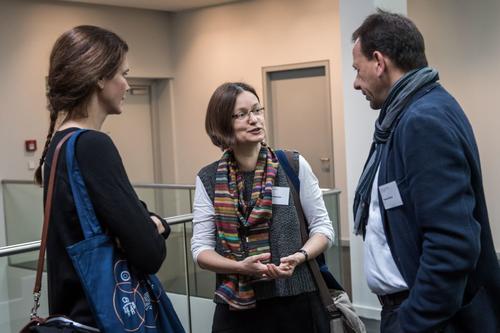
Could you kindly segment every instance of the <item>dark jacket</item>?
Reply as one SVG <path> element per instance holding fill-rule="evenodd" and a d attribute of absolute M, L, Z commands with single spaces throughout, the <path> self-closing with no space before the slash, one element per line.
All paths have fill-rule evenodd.
<path fill-rule="evenodd" d="M 409 298 L 399 307 L 399 319 L 404 332 L 433 332 L 443 330 L 447 332 L 478 332 L 485 333 L 500 331 L 500 270 L 495 251 L 490 228 L 483 187 L 478 149 L 470 123 L 456 100 L 437 83 L 421 89 L 409 104 L 393 133 L 393 137 L 383 150 L 378 181 L 379 186 L 396 180 L 403 202 L 402 206 L 386 210 L 381 206 L 384 228 L 393 257 L 410 290 Z"/>

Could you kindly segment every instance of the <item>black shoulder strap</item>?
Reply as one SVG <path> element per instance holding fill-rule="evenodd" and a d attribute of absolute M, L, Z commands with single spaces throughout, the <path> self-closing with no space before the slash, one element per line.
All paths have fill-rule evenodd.
<path fill-rule="evenodd" d="M 279 161 L 280 166 L 282 166 L 289 180 L 297 192 L 300 193 L 300 181 L 297 174 L 292 167 L 292 163 L 298 163 L 298 161 L 294 160 L 293 156 L 293 152 L 291 151 L 276 150 L 275 153 Z"/>
<path fill-rule="evenodd" d="M 294 163 L 293 152 L 289 151 L 276 150 L 275 152 L 281 167 L 283 167 L 288 179 L 293 184 L 292 194 L 300 223 L 300 232 L 303 245 L 307 242 L 308 238 L 307 226 L 305 217 L 300 199 L 300 181 L 297 174 L 296 174 L 290 164 Z M 323 304 L 330 314 L 331 313 L 336 312 L 336 307 L 329 293 L 328 288 L 322 276 L 317 260 L 309 260 L 307 263 L 313 276 L 319 291 L 320 297 Z"/>

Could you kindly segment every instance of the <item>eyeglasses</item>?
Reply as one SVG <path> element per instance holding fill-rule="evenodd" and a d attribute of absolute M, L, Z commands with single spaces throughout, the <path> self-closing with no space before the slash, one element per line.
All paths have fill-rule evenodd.
<path fill-rule="evenodd" d="M 264 113 L 264 107 L 260 106 L 261 107 L 257 107 L 252 110 L 246 112 L 242 111 L 239 112 L 232 115 L 232 118 L 235 119 L 242 121 L 248 119 L 250 115 L 251 114 L 256 117 L 261 117 Z"/>

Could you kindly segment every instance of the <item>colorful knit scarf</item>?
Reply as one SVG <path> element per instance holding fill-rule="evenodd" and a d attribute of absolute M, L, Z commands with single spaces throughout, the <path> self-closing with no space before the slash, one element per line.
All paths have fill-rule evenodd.
<path fill-rule="evenodd" d="M 248 205 L 243 199 L 244 181 L 238 169 L 232 150 L 225 151 L 219 162 L 216 175 L 214 205 L 215 211 L 215 222 L 217 230 L 217 237 L 223 248 L 223 255 L 227 258 L 237 261 L 241 261 L 247 257 L 263 253 L 270 252 L 269 235 L 270 222 L 272 215 L 272 190 L 277 172 L 278 162 L 272 150 L 265 145 L 260 150 L 254 176 L 251 198 Z M 255 295 L 252 283 L 263 279 L 246 275 L 232 274 L 225 274 L 221 284 L 214 293 L 221 298 L 233 309 L 242 310 L 255 307 Z"/>

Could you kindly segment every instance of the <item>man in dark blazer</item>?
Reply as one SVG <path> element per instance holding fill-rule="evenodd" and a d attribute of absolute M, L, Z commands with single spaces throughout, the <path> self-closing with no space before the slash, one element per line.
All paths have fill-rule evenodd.
<path fill-rule="evenodd" d="M 427 66 L 423 36 L 408 18 L 379 10 L 376 14 L 370 15 L 353 34 L 353 66 L 357 73 L 353 87 L 361 91 L 373 109 L 381 109 L 376 124 L 372 147 L 357 188 L 354 205 L 355 233 L 363 235 L 365 242 L 365 271 L 369 287 L 378 296 L 382 306 L 381 332 L 500 332 L 500 270 L 491 234 L 483 188 L 479 156 L 472 128 L 460 105 L 438 82 L 438 72 Z"/>

